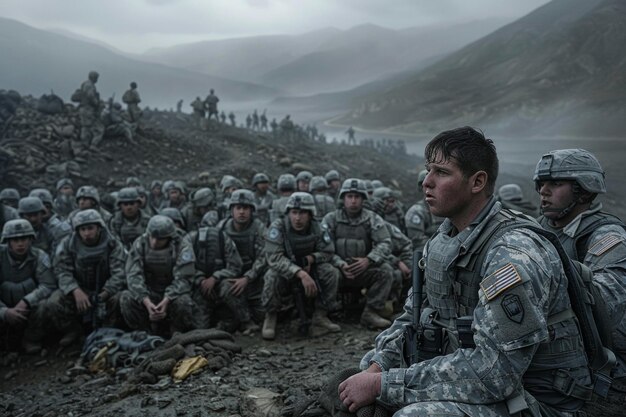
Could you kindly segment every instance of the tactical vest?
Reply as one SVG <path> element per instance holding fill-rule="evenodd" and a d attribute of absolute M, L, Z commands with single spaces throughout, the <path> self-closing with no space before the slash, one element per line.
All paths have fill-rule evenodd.
<path fill-rule="evenodd" d="M 129 248 L 136 239 L 144 233 L 147 226 L 147 224 L 140 212 L 134 222 L 130 223 L 124 218 L 122 214 L 118 212 L 115 216 L 112 222 L 112 226 L 114 230 L 118 235 L 126 248 Z"/>
<path fill-rule="evenodd" d="M 109 250 L 111 241 L 108 233 L 103 230 L 100 241 L 97 245 L 92 247 L 84 245 L 76 234 L 71 238 L 73 242 L 71 250 L 74 257 L 74 276 L 81 288 L 90 292 L 99 292 L 103 287 L 110 276 L 109 264 L 108 259 L 110 251 Z"/>
<path fill-rule="evenodd" d="M 305 234 L 300 234 L 293 230 L 288 219 L 283 219 L 284 226 L 284 230 L 286 230 L 285 240 L 285 244 L 289 256 L 299 260 L 315 252 L 316 244 L 321 233 L 321 229 L 318 222 L 314 220 L 311 221 L 309 233 Z"/>
<path fill-rule="evenodd" d="M 32 250 L 27 253 L 27 257 L 24 263 L 20 264 L 18 268 L 14 268 L 11 264 L 11 260 L 8 247 L 0 247 L 1 264 L 0 273 L 0 299 L 7 307 L 12 308 L 23 298 L 37 287 L 37 283 L 35 279 L 37 266 L 36 257 Z"/>
<path fill-rule="evenodd" d="M 224 268 L 225 264 L 224 255 L 224 240 L 223 231 L 215 227 L 203 227 L 198 230 L 196 238 L 194 242 L 193 247 L 196 257 L 196 269 L 202 271 L 206 277 L 211 276 L 214 272 Z"/>
<path fill-rule="evenodd" d="M 144 270 L 146 286 L 152 291 L 163 294 L 165 290 L 173 281 L 173 269 L 175 261 L 175 252 L 174 242 L 170 242 L 170 246 L 163 249 L 155 250 L 146 245 L 146 251 L 144 257 Z"/>
<path fill-rule="evenodd" d="M 370 220 L 353 225 L 346 221 L 341 221 L 337 218 L 336 228 L 334 233 L 336 253 L 344 260 L 349 258 L 358 257 L 364 257 L 372 250 L 371 229 Z"/>
<path fill-rule="evenodd" d="M 551 240 L 547 232 L 531 222 L 523 220 L 505 210 L 500 210 L 486 225 L 477 239 L 467 248 L 462 247 L 461 242 L 454 237 L 439 234 L 429 242 L 426 266 L 426 287 L 429 304 L 434 308 L 433 322 L 443 330 L 441 354 L 450 353 L 461 347 L 474 347 L 471 337 L 463 342 L 461 323 L 472 319 L 473 313 L 479 299 L 479 285 L 482 280 L 481 268 L 492 243 L 509 231 L 518 228 L 526 228 Z M 589 317 L 582 317 L 577 314 L 588 314 L 575 307 L 575 300 L 570 296 L 572 307 L 552 314 L 547 321 L 550 338 L 539 345 L 530 365 L 523 377 L 525 389 L 541 402 L 551 405 L 567 408 L 590 399 L 594 388 L 578 384 L 570 373 L 577 369 L 579 373 L 587 372 L 587 356 L 584 352 L 589 341 L 583 331 L 579 331 L 579 326 L 588 323 Z M 562 257 L 566 255 L 559 253 L 565 269 L 569 269 L 569 260 Z M 571 280 L 571 275 L 567 274 L 570 288 L 574 286 Z M 585 346 L 580 343 L 581 335 Z"/>
<path fill-rule="evenodd" d="M 610 214 L 601 211 L 582 218 L 574 238 L 564 234 L 562 228 L 558 230 L 549 225 L 549 221 L 545 216 L 541 216 L 537 219 L 545 229 L 553 232 L 557 235 L 563 247 L 570 258 L 583 263 L 588 250 L 588 241 L 595 230 L 602 226 L 615 224 L 620 226 L 626 230 L 626 227 L 619 218 Z"/>
<path fill-rule="evenodd" d="M 257 237 L 256 234 L 256 229 L 254 226 L 254 219 L 246 230 L 239 232 L 235 231 L 234 227 L 225 227 L 233 221 L 231 220 L 224 222 L 220 231 L 227 233 L 234 242 L 241 257 L 243 264 L 242 272 L 246 272 L 251 269 L 257 255 L 255 245 Z"/>

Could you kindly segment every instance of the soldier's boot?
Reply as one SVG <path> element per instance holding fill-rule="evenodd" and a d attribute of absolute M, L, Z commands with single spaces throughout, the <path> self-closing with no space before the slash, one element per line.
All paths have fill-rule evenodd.
<path fill-rule="evenodd" d="M 81 336 L 81 329 L 79 325 L 73 325 L 67 329 L 63 337 L 60 339 L 59 344 L 60 346 L 65 347 L 69 346 L 79 339 Z"/>
<path fill-rule="evenodd" d="M 312 321 L 313 326 L 324 329 L 330 332 L 341 332 L 341 326 L 337 324 L 332 322 L 327 316 L 327 311 L 320 309 L 316 308 L 313 314 Z"/>
<path fill-rule="evenodd" d="M 270 340 L 275 339 L 275 330 L 276 326 L 277 316 L 276 312 L 267 312 L 264 321 L 262 331 L 262 335 L 263 339 Z"/>
<path fill-rule="evenodd" d="M 365 306 L 362 314 L 360 320 L 361 325 L 371 329 L 383 329 L 388 327 L 392 324 L 390 321 L 380 316 L 378 312 L 369 306 Z"/>

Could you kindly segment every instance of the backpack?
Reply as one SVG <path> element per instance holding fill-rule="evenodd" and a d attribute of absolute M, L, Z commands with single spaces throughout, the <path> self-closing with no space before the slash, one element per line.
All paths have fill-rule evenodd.
<path fill-rule="evenodd" d="M 82 96 L 83 96 L 81 88 L 77 88 L 72 94 L 70 98 L 71 101 L 76 103 L 80 103 L 82 100 Z"/>

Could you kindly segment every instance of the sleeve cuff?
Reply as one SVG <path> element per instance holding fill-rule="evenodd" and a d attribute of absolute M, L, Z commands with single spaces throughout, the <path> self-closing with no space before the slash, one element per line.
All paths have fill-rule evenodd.
<path fill-rule="evenodd" d="M 378 399 L 386 405 L 401 406 L 404 404 L 404 391 L 405 389 L 404 384 L 406 369 L 395 368 L 388 371 L 383 371 L 381 378 L 381 393 Z"/>

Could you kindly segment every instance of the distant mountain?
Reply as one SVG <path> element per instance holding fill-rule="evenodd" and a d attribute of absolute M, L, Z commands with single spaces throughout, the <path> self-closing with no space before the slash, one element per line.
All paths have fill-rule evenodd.
<path fill-rule="evenodd" d="M 0 17 L 0 89 L 15 89 L 21 93 L 38 95 L 53 90 L 57 94 L 67 99 L 71 94 L 87 77 L 88 72 L 93 69 L 100 73 L 98 88 L 103 98 L 110 97 L 114 92 L 119 100 L 131 81 L 137 81 L 144 105 L 172 107 L 180 99 L 185 99 L 184 110 L 189 111 L 189 103 L 197 96 L 207 96 L 209 88 L 214 88 L 224 104 L 231 102 L 240 102 L 269 99 L 281 94 L 277 90 L 249 83 L 235 81 L 225 78 L 135 60 L 117 54 L 103 46 L 34 28 L 13 20 Z"/>
<path fill-rule="evenodd" d="M 434 58 L 446 55 L 508 23 L 501 19 L 486 19 L 481 21 L 454 25 L 392 30 L 369 24 L 355 27 L 346 31 L 329 28 L 294 36 L 270 36 L 201 42 L 150 51 L 144 55 L 145 59 L 161 63 L 216 75 L 223 75 L 243 81 L 253 82 L 283 90 L 293 95 L 309 95 L 350 89 L 406 70 L 419 68 Z"/>
<path fill-rule="evenodd" d="M 455 126 L 469 124 L 510 133 L 623 135 L 623 121 L 626 117 L 626 4 L 623 0 L 554 0 L 524 17 L 467 46 L 415 75 L 409 80 L 399 85 L 388 85 L 360 100 L 359 105 L 339 122 L 368 128 L 387 129 L 417 133 L 424 132 L 431 133 Z"/>

